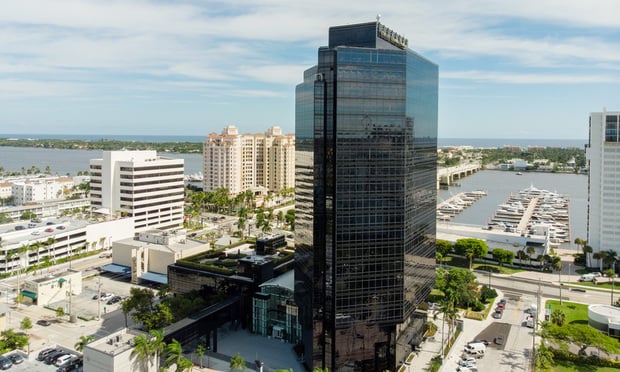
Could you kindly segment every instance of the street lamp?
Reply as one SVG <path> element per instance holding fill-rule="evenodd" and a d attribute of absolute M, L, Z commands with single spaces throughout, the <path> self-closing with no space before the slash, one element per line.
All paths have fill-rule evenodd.
<path fill-rule="evenodd" d="M 207 368 L 210 368 L 210 345 L 207 345 Z"/>

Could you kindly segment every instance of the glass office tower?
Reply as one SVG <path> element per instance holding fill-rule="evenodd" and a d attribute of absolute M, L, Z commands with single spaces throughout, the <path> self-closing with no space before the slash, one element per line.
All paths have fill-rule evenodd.
<path fill-rule="evenodd" d="M 434 284 L 438 84 L 438 66 L 407 48 L 407 40 L 378 22 L 329 28 L 329 46 L 319 48 L 318 64 L 304 72 L 304 81 L 296 87 L 296 243 L 295 296 L 300 312 L 305 361 L 309 369 L 320 367 L 335 371 L 394 371 L 417 343 L 424 316 L 416 316 L 416 307 L 425 300 Z"/>

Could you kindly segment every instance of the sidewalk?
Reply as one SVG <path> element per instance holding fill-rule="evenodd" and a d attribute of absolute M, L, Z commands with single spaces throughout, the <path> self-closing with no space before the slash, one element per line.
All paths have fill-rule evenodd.
<path fill-rule="evenodd" d="M 463 330 L 457 339 L 444 360 L 439 372 L 451 372 L 456 370 L 458 366 L 458 362 L 467 342 L 468 342 L 476 338 L 475 337 L 492 323 L 495 320 L 489 315 L 485 320 L 481 321 L 460 317 L 463 321 Z M 499 298 L 503 298 L 503 292 L 496 289 Z"/>
<path fill-rule="evenodd" d="M 463 330 L 459 335 L 443 362 L 439 372 L 451 372 L 456 370 L 458 366 L 458 362 L 467 342 L 473 340 L 483 330 L 491 324 L 494 320 L 490 315 L 482 321 L 464 318 L 462 311 L 460 319 L 463 321 Z M 441 353 L 442 331 L 442 325 L 441 314 L 439 314 L 438 319 L 433 320 L 431 315 L 429 320 L 433 321 L 437 325 L 438 329 L 433 340 L 428 340 L 420 345 L 421 349 L 411 363 L 409 371 L 423 371 L 427 370 L 432 359 Z M 448 334 L 448 327 L 446 323 L 445 328 L 445 344 L 447 344 Z M 498 298 L 503 298 L 503 293 L 497 289 Z"/>

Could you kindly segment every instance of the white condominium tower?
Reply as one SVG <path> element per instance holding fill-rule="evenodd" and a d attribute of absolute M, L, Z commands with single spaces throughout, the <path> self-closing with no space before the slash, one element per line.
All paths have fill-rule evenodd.
<path fill-rule="evenodd" d="M 203 188 L 205 192 L 213 191 L 219 188 L 227 188 L 231 194 L 237 194 L 250 189 L 263 188 L 269 191 L 276 192 L 286 188 L 294 188 L 295 166 L 295 138 L 294 134 L 283 135 L 280 127 L 270 127 L 265 134 L 239 134 L 236 126 L 226 126 L 221 134 L 212 133 L 207 136 L 204 145 L 204 175 Z"/>
<path fill-rule="evenodd" d="M 183 223 L 184 187 L 184 160 L 159 157 L 155 151 L 103 151 L 103 159 L 91 159 L 90 164 L 90 193 L 91 205 L 103 212 L 113 215 L 117 214 L 134 217 L 136 232 L 152 229 L 174 229 L 181 228 Z"/>
<path fill-rule="evenodd" d="M 592 247 L 594 252 L 614 250 L 620 255 L 620 135 L 620 112 L 603 112 L 590 113 L 589 143 L 586 148 L 586 158 L 589 165 L 588 204 L 588 215 L 587 238 L 588 244 Z"/>

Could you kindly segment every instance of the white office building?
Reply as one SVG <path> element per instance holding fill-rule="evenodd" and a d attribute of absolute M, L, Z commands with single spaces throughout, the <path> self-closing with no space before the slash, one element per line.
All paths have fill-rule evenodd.
<path fill-rule="evenodd" d="M 134 227 L 137 232 L 155 229 L 177 229 L 182 227 L 183 221 L 184 186 L 184 160 L 160 157 L 155 151 L 103 151 L 103 159 L 94 159 L 90 161 L 90 191 L 91 204 L 98 212 L 113 215 L 134 217 L 135 223 Z"/>
<path fill-rule="evenodd" d="M 588 204 L 588 215 L 587 238 L 588 244 L 592 247 L 594 252 L 614 250 L 620 254 L 620 201 L 620 112 L 603 112 L 590 113 L 589 143 L 586 148 L 586 159 L 589 165 Z"/>

